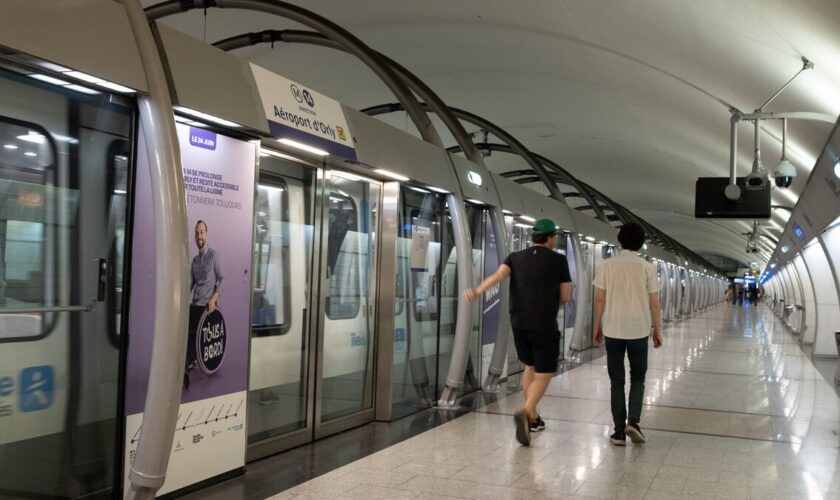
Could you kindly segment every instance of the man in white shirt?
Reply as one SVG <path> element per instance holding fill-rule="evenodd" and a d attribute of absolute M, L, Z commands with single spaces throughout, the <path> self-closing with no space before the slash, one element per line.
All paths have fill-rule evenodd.
<path fill-rule="evenodd" d="M 593 334 L 594 344 L 599 345 L 604 337 L 606 342 L 608 372 L 611 383 L 611 407 L 615 428 L 609 440 L 617 446 L 624 446 L 628 435 L 634 443 L 645 443 L 645 437 L 639 426 L 643 401 L 648 351 L 648 338 L 653 327 L 653 348 L 661 348 L 662 340 L 660 321 L 659 282 L 654 265 L 639 257 L 637 253 L 644 243 L 645 234 L 640 224 L 628 223 L 621 227 L 617 237 L 623 249 L 619 255 L 602 263 L 597 270 L 593 283 L 596 289 Z M 625 408 L 625 351 L 629 360 L 631 382 L 629 400 L 629 408 Z"/>

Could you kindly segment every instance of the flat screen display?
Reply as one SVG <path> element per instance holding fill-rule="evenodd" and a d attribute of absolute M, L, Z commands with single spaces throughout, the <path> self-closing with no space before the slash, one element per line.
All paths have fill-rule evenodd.
<path fill-rule="evenodd" d="M 804 240 L 805 238 L 805 234 L 804 232 L 798 224 L 794 223 L 793 224 L 792 226 L 795 233 L 799 240 Z"/>
<path fill-rule="evenodd" d="M 741 195 L 738 200 L 732 201 L 726 198 L 724 191 L 729 182 L 729 177 L 701 177 L 696 181 L 695 200 L 695 218 L 758 219 L 766 219 L 770 217 L 770 183 L 765 183 L 764 188 L 756 189 L 746 189 L 745 177 L 736 178 L 737 185 L 741 187 Z"/>

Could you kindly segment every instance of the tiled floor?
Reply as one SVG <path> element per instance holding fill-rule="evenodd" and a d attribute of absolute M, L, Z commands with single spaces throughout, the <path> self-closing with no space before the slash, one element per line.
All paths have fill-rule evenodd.
<path fill-rule="evenodd" d="M 789 334 L 766 307 L 749 308 L 720 305 L 666 329 L 664 346 L 650 355 L 642 426 L 650 442 L 621 448 L 610 446 L 609 383 L 603 356 L 554 378 L 540 409 L 548 429 L 536 435 L 530 448 L 515 443 L 511 415 L 522 404 L 521 393 L 505 397 L 480 409 L 280 493 L 272 498 L 475 498 L 745 498 L 762 499 L 785 498 L 840 498 L 840 399 L 798 345 L 797 338 Z"/>

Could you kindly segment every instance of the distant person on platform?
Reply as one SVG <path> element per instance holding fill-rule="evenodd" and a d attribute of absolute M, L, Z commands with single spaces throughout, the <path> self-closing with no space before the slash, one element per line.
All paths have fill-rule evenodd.
<path fill-rule="evenodd" d="M 510 254 L 493 275 L 489 276 L 477 288 L 465 290 L 465 295 L 469 302 L 480 296 L 488 289 L 510 277 L 510 311 L 514 340 L 519 360 L 525 365 L 522 379 L 525 401 L 523 408 L 514 415 L 516 430 L 516 439 L 525 446 L 530 445 L 531 433 L 544 430 L 545 425 L 537 410 L 537 406 L 557 368 L 560 351 L 560 335 L 558 329 L 557 316 L 561 305 L 569 302 L 571 291 L 571 280 L 566 257 L 554 251 L 558 236 L 555 223 L 548 219 L 541 219 L 534 224 L 532 231 L 532 246 L 525 250 Z"/>
<path fill-rule="evenodd" d="M 191 300 L 189 320 L 189 329 L 186 368 L 184 379 L 184 387 L 189 388 L 189 378 L 188 371 L 192 369 L 197 362 L 196 339 L 196 331 L 199 321 L 206 310 L 209 314 L 216 310 L 218 300 L 221 294 L 222 284 L 224 278 L 216 251 L 208 246 L 208 227 L 205 221 L 199 220 L 195 227 L 195 242 L 199 253 L 192 259 L 190 279 Z"/>
<path fill-rule="evenodd" d="M 598 346 L 604 338 L 606 344 L 608 372 L 611 384 L 611 409 L 614 421 L 614 432 L 609 439 L 616 446 L 624 446 L 628 435 L 634 443 L 644 443 L 646 439 L 640 428 L 640 424 L 646 377 L 649 339 L 652 327 L 654 349 L 662 346 L 662 336 L 660 322 L 659 282 L 656 267 L 636 254 L 645 242 L 645 234 L 641 226 L 635 223 L 629 223 L 622 226 L 617 236 L 622 249 L 618 256 L 604 261 L 598 268 L 593 282 L 596 292 L 593 331 L 593 341 Z M 629 399 L 629 408 L 625 407 L 625 352 L 629 360 L 631 381 Z"/>

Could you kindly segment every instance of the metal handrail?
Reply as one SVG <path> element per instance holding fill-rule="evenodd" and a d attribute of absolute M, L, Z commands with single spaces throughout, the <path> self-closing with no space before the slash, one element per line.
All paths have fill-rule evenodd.
<path fill-rule="evenodd" d="M 25 314 L 47 313 L 58 312 L 90 312 L 94 309 L 96 302 L 92 300 L 87 305 L 65 306 L 24 307 L 22 308 L 0 308 L 0 315 Z"/>

